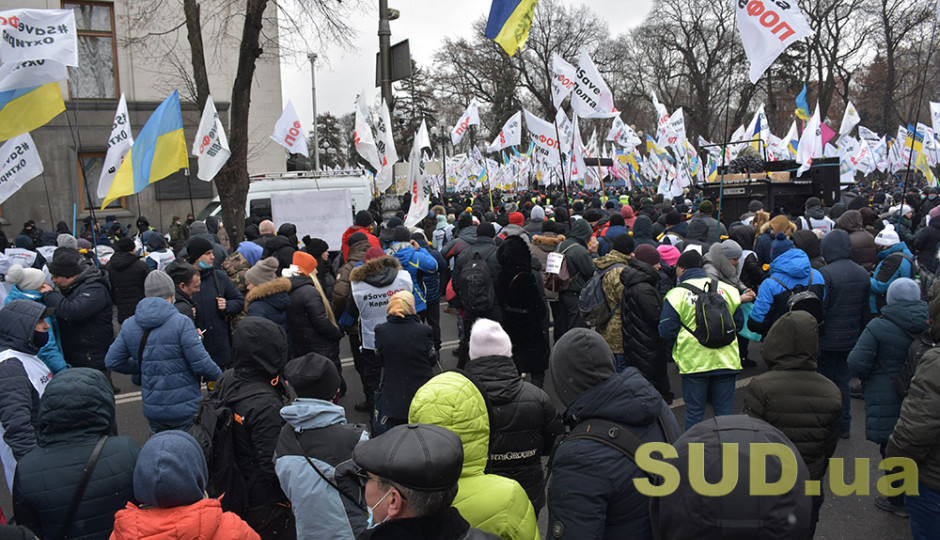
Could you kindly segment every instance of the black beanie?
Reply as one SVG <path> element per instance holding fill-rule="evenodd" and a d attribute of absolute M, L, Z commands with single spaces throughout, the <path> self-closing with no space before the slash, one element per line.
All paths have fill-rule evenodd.
<path fill-rule="evenodd" d="M 484 237 L 493 238 L 495 235 L 495 229 L 492 223 L 487 222 L 480 224 L 477 228 L 477 237 Z"/>
<path fill-rule="evenodd" d="M 702 257 L 699 252 L 693 249 L 689 249 L 682 254 L 677 261 L 676 267 L 685 269 L 700 268 Z"/>
<path fill-rule="evenodd" d="M 212 243 L 207 239 L 199 237 L 191 237 L 186 245 L 186 250 L 187 252 L 186 259 L 190 264 L 194 264 L 196 260 L 206 253 L 213 250 Z"/>
<path fill-rule="evenodd" d="M 135 242 L 130 238 L 126 237 L 119 240 L 114 244 L 114 248 L 115 252 L 131 252 L 135 251 L 136 247 Z"/>
<path fill-rule="evenodd" d="M 393 242 L 409 242 L 411 238 L 411 234 L 408 228 L 402 225 L 395 228 L 393 232 Z"/>
<path fill-rule="evenodd" d="M 374 220 L 372 214 L 366 210 L 360 210 L 356 215 L 353 223 L 357 226 L 364 227 L 368 226 L 374 223 Z"/>
<path fill-rule="evenodd" d="M 352 246 L 359 242 L 364 241 L 368 241 L 368 237 L 364 233 L 360 232 L 357 232 L 349 236 L 347 243 L 348 246 Z"/>
<path fill-rule="evenodd" d="M 341 385 L 341 378 L 333 362 L 326 357 L 316 353 L 309 353 L 304 356 L 289 360 L 284 369 L 284 377 L 299 398 L 308 398 L 319 399 L 328 401 L 334 398 Z"/>
<path fill-rule="evenodd" d="M 457 225 L 459 229 L 463 229 L 469 227 L 473 225 L 472 218 L 471 214 L 465 212 L 460 215 L 458 219 Z"/>
<path fill-rule="evenodd" d="M 611 226 L 625 226 L 625 221 L 622 215 L 618 214 L 612 214 L 609 219 L 608 224 Z"/>
<path fill-rule="evenodd" d="M 622 234 L 615 237 L 612 244 L 612 249 L 625 255 L 629 255 L 634 251 L 635 245 L 635 241 L 633 237 L 628 234 Z"/>
<path fill-rule="evenodd" d="M 674 210 L 667 213 L 665 219 L 667 226 L 673 226 L 678 225 L 681 221 L 681 215 L 676 211 Z"/>

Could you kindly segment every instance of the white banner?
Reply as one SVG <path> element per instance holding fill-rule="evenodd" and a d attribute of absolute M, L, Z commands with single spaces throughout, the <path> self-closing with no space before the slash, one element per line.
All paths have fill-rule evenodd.
<path fill-rule="evenodd" d="M 0 62 L 5 63 L 44 59 L 52 60 L 70 66 L 78 66 L 78 52 L 76 26 L 74 12 L 70 9 L 13 9 L 0 12 Z"/>
<path fill-rule="evenodd" d="M 631 127 L 626 125 L 618 115 L 614 118 L 612 126 L 605 140 L 614 141 L 623 148 L 633 148 L 643 143 Z"/>
<path fill-rule="evenodd" d="M 455 145 L 459 144 L 471 125 L 479 125 L 478 103 L 472 98 L 467 108 L 451 132 L 451 136 L 452 144 Z"/>
<path fill-rule="evenodd" d="M 5 201 L 27 182 L 43 172 L 43 165 L 32 138 L 28 132 L 19 136 L 10 139 L 0 146 L 0 157 L 4 160 L 0 170 L 0 203 Z"/>
<path fill-rule="evenodd" d="M 849 133 L 854 127 L 860 123 L 860 117 L 853 103 L 850 101 L 847 105 L 843 117 L 839 132 L 840 136 Z"/>
<path fill-rule="evenodd" d="M 808 25 L 796 2 L 774 2 L 770 0 L 735 0 L 738 30 L 748 59 L 751 65 L 749 75 L 751 83 L 756 84 L 766 70 L 785 49 L 794 42 L 813 34 L 813 30 Z"/>
<path fill-rule="evenodd" d="M 570 164 L 569 175 L 569 181 L 572 182 L 584 179 L 586 165 L 584 159 L 584 149 L 578 126 L 578 118 L 576 115 L 573 122 L 574 125 L 572 142 L 573 146 L 569 160 Z"/>
<path fill-rule="evenodd" d="M 575 72 L 575 84 L 572 96 L 571 104 L 576 115 L 585 118 L 611 118 L 619 114 L 614 107 L 612 92 L 602 78 L 586 50 L 581 50 L 578 67 Z"/>
<path fill-rule="evenodd" d="M 228 160 L 231 154 L 228 142 L 211 96 L 209 96 L 205 105 L 193 146 L 192 155 L 198 158 L 198 168 L 197 177 L 204 181 L 211 181 Z"/>
<path fill-rule="evenodd" d="M 272 219 L 277 223 L 291 223 L 296 226 L 298 238 L 306 235 L 324 240 L 328 245 L 330 250 L 340 250 L 342 235 L 353 223 L 352 214 L 349 210 L 352 206 L 350 189 L 330 189 L 328 190 L 314 190 L 283 192 L 276 192 L 271 194 L 271 205 Z"/>
<path fill-rule="evenodd" d="M 872 143 L 877 143 L 880 139 L 879 135 L 873 131 L 863 126 L 859 126 L 859 134 L 860 138 L 864 139 Z"/>
<path fill-rule="evenodd" d="M 305 132 L 302 128 L 299 118 L 290 100 L 289 100 L 281 116 L 275 125 L 273 134 L 270 138 L 284 147 L 292 154 L 301 154 L 309 158 L 309 154 Z"/>
<path fill-rule="evenodd" d="M 377 148 L 372 132 L 367 120 L 368 116 L 368 109 L 365 102 L 363 91 L 357 96 L 356 105 L 354 131 L 354 142 L 357 153 L 378 171 L 381 167 L 381 162 L 378 155 Z"/>
<path fill-rule="evenodd" d="M 430 143 L 426 125 L 423 119 L 421 125 L 415 136 L 409 159 L 408 185 L 411 202 L 408 214 L 403 222 L 406 227 L 414 227 L 429 214 L 429 205 L 430 187 L 425 169 L 425 163 L 420 149 L 430 147 Z"/>
<path fill-rule="evenodd" d="M 108 145 L 108 150 L 101 171 L 96 192 L 99 199 L 104 199 L 111 187 L 113 180 L 125 157 L 133 145 L 133 140 L 125 97 L 122 93 L 115 115 Z"/>
<path fill-rule="evenodd" d="M 386 102 L 382 100 L 379 107 L 379 115 L 378 122 L 376 126 L 376 147 L 377 153 L 381 160 L 382 166 L 377 172 L 375 177 L 377 188 L 383 192 L 393 183 L 393 169 L 394 165 L 398 160 L 398 156 L 391 129 L 391 120 Z"/>
<path fill-rule="evenodd" d="M 531 139 L 534 144 L 533 154 L 537 162 L 544 160 L 551 164 L 557 164 L 560 162 L 559 157 L 558 141 L 555 127 L 552 123 L 542 120 L 526 110 L 523 110 L 527 129 L 530 133 Z"/>
<path fill-rule="evenodd" d="M 558 109 L 565 98 L 571 93 L 575 86 L 576 77 L 577 77 L 575 68 L 556 53 L 552 53 L 552 93 L 554 106 Z"/>
<path fill-rule="evenodd" d="M 559 131 L 557 132 L 562 152 L 567 153 L 571 151 L 573 136 L 573 126 L 563 109 L 558 109 L 556 113 L 555 124 Z"/>
<path fill-rule="evenodd" d="M 68 79 L 68 70 L 64 64 L 51 60 L 39 59 L 41 60 L 30 60 L 19 62 L 11 62 L 0 65 L 0 92 L 43 85 Z"/>
<path fill-rule="evenodd" d="M 666 136 L 666 141 L 671 147 L 680 146 L 687 139 L 685 126 L 683 109 L 680 107 L 670 116 L 666 125 L 665 124 Z"/>
<path fill-rule="evenodd" d="M 521 111 L 511 116 L 506 122 L 499 133 L 493 141 L 487 148 L 487 152 L 493 152 L 498 151 L 510 146 L 520 145 L 521 141 Z"/>
<path fill-rule="evenodd" d="M 798 170 L 798 176 L 801 175 L 812 166 L 813 158 L 820 157 L 823 155 L 823 148 L 821 136 L 821 125 L 818 102 L 812 116 L 805 126 L 799 142 L 797 153 L 797 161 L 802 164 Z"/>

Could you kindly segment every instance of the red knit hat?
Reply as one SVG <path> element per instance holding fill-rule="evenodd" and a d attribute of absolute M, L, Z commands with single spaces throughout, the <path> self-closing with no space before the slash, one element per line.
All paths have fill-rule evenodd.
<path fill-rule="evenodd" d="M 370 261 L 370 260 L 385 256 L 386 254 L 381 248 L 377 246 L 373 246 L 365 253 L 364 260 L 366 262 Z"/>
<path fill-rule="evenodd" d="M 519 212 L 513 212 L 509 214 L 509 222 L 519 226 L 523 226 L 525 219 L 523 214 Z"/>

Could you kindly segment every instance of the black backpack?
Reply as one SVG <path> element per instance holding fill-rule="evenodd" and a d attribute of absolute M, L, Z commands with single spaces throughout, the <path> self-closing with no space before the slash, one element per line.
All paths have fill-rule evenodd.
<path fill-rule="evenodd" d="M 224 494 L 221 500 L 222 510 L 240 513 L 247 509 L 248 494 L 247 485 L 241 471 L 236 463 L 234 435 L 235 424 L 244 422 L 221 398 L 219 385 L 200 401 L 199 407 L 189 432 L 199 443 L 205 455 L 208 467 L 208 482 L 205 490 L 211 498 L 218 498 Z"/>
<path fill-rule="evenodd" d="M 585 322 L 590 326 L 604 326 L 621 307 L 618 301 L 612 310 L 603 287 L 604 276 L 612 269 L 626 267 L 624 263 L 616 263 L 602 270 L 597 271 L 593 277 L 587 282 L 580 293 L 578 305 L 580 311 L 584 316 Z"/>
<path fill-rule="evenodd" d="M 476 252 L 472 254 L 461 270 L 458 293 L 460 298 L 460 303 L 463 308 L 473 313 L 484 313 L 490 311 L 496 303 L 494 284 L 494 278 L 487 262 L 488 257 L 496 250 L 495 246 L 486 253 Z"/>
<path fill-rule="evenodd" d="M 791 289 L 774 276 L 769 277 L 786 289 L 790 294 L 785 305 L 787 312 L 798 311 L 804 311 L 813 316 L 816 320 L 818 325 L 822 325 L 824 320 L 824 310 L 822 301 L 810 288 L 813 284 L 813 275 L 811 270 L 810 277 L 810 282 L 806 285 L 797 285 Z"/>
<path fill-rule="evenodd" d="M 697 295 L 694 308 L 695 312 L 695 330 L 691 329 L 680 321 L 681 326 L 695 337 L 702 346 L 715 349 L 724 347 L 734 342 L 737 338 L 737 331 L 726 299 L 719 291 L 718 281 L 712 278 L 704 290 L 683 282 L 679 287 L 684 288 Z"/>
<path fill-rule="evenodd" d="M 897 395 L 902 399 L 906 397 L 916 369 L 925 353 L 936 347 L 940 344 L 934 342 L 926 332 L 919 335 L 915 335 L 905 332 L 913 338 L 908 350 L 905 361 L 900 370 L 897 374 L 891 377 L 891 384 Z"/>

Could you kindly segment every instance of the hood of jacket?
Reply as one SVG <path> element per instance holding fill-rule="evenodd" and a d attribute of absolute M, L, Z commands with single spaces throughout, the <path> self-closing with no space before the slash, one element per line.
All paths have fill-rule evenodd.
<path fill-rule="evenodd" d="M 236 374 L 246 378 L 265 380 L 271 379 L 279 374 L 288 360 L 286 332 L 281 326 L 269 320 L 258 317 L 245 317 L 238 325 L 234 333 L 232 341 L 232 356 L 234 360 L 233 364 Z"/>
<path fill-rule="evenodd" d="M 563 242 L 566 238 L 564 235 L 559 235 L 555 233 L 541 233 L 543 234 L 533 236 L 531 241 L 533 245 L 537 247 L 544 252 L 554 252 L 557 248 L 559 244 Z"/>
<path fill-rule="evenodd" d="M 388 255 L 396 258 L 403 268 L 407 268 L 407 266 L 415 254 L 415 249 L 410 242 L 397 242 L 392 244 L 386 251 Z"/>
<path fill-rule="evenodd" d="M 0 350 L 10 349 L 32 355 L 36 355 L 39 349 L 32 344 L 32 335 L 45 309 L 45 305 L 38 302 L 25 300 L 9 303 L 3 307 L 3 317 L 0 317 Z"/>
<path fill-rule="evenodd" d="M 514 224 L 510 224 L 505 226 L 500 229 L 499 235 L 505 237 L 517 236 L 522 238 L 527 244 L 530 242 L 529 237 L 529 233 L 521 226 Z"/>
<path fill-rule="evenodd" d="M 836 222 L 836 227 L 850 233 L 864 230 L 863 220 L 861 214 L 858 210 L 848 210 L 840 216 Z"/>
<path fill-rule="evenodd" d="M 292 243 L 290 236 L 283 236 L 279 235 L 270 238 L 264 245 L 265 253 L 273 253 L 285 247 L 296 249 L 296 243 Z"/>
<path fill-rule="evenodd" d="M 652 266 L 635 258 L 630 261 L 628 266 L 623 269 L 620 275 L 620 280 L 626 289 L 644 282 L 656 286 L 660 278 L 659 272 Z"/>
<path fill-rule="evenodd" d="M 45 388 L 40 404 L 38 420 L 37 440 L 40 446 L 61 443 L 69 443 L 93 437 L 99 437 L 111 433 L 115 420 L 115 400 L 111 385 L 103 373 L 95 369 L 73 367 L 58 373 Z"/>
<path fill-rule="evenodd" d="M 223 513 L 219 499 L 206 498 L 194 504 L 169 508 L 139 508 L 129 502 L 125 508 L 116 513 L 112 538 L 116 540 L 136 540 L 141 538 L 190 539 L 241 538 L 247 525 L 237 526 L 239 519 L 230 513 Z"/>
<path fill-rule="evenodd" d="M 797 279 L 809 278 L 812 268 L 808 256 L 804 251 L 797 249 L 789 249 L 774 260 L 770 266 L 770 274 L 782 273 Z"/>
<path fill-rule="evenodd" d="M 890 255 L 897 252 L 903 253 L 909 257 L 913 257 L 911 253 L 904 242 L 900 242 L 892 246 L 886 248 L 879 252 L 878 251 L 877 257 L 882 260 L 886 258 Z"/>
<path fill-rule="evenodd" d="M 134 262 L 140 260 L 136 254 L 132 252 L 115 252 L 109 260 L 109 264 L 115 271 L 123 271 L 130 267 Z"/>
<path fill-rule="evenodd" d="M 110 282 L 107 275 L 101 270 L 89 263 L 81 263 L 90 265 L 81 271 L 73 282 L 69 286 L 64 289 L 59 289 L 64 295 L 68 295 L 78 287 L 85 283 L 92 283 L 97 282 L 103 285 L 109 292 L 111 289 Z"/>
<path fill-rule="evenodd" d="M 738 282 L 737 273 L 737 269 L 723 253 L 721 243 L 716 242 L 711 245 L 708 252 L 702 259 L 703 265 L 709 264 L 715 268 L 718 272 L 720 281 L 736 284 Z"/>
<path fill-rule="evenodd" d="M 903 301 L 885 305 L 881 310 L 881 315 L 894 323 L 907 332 L 914 334 L 919 334 L 925 331 L 929 326 L 929 316 L 927 303 L 921 300 Z"/>
<path fill-rule="evenodd" d="M 566 423 L 578 423 L 581 419 L 594 418 L 604 419 L 632 426 L 646 426 L 655 421 L 664 403 L 660 395 L 655 389 L 636 368 L 630 367 L 596 386 L 584 392 L 573 401 L 564 414 Z"/>
<path fill-rule="evenodd" d="M 288 294 L 292 289 L 292 283 L 290 279 L 284 277 L 280 277 L 255 287 L 247 293 L 245 309 L 252 303 L 264 299 L 275 308 L 282 311 L 287 309 L 290 303 L 290 299 Z"/>
<path fill-rule="evenodd" d="M 470 226 L 460 230 L 457 236 L 458 238 L 462 239 L 472 245 L 476 243 L 477 237 L 477 226 Z"/>
<path fill-rule="evenodd" d="M 349 246 L 347 262 L 360 262 L 364 260 L 365 254 L 371 246 L 368 240 L 361 240 Z"/>
<path fill-rule="evenodd" d="M 445 372 L 434 377 L 417 391 L 411 403 L 409 413 L 409 422 L 434 424 L 449 429 L 460 437 L 464 451 L 464 459 L 461 477 L 477 476 L 483 474 L 487 461 L 489 445 L 490 427 L 485 399 L 475 384 L 463 375 L 456 372 Z"/>
<path fill-rule="evenodd" d="M 208 468 L 201 446 L 189 433 L 172 430 L 167 430 L 152 436 L 141 450 L 136 463 L 133 480 L 134 496 L 140 504 L 160 508 L 167 508 L 193 504 L 203 499 L 208 479 Z"/>
<path fill-rule="evenodd" d="M 803 251 L 807 254 L 810 259 L 820 256 L 821 250 L 821 246 L 819 238 L 813 231 L 807 230 L 798 230 L 791 235 L 791 239 L 794 243 L 794 247 Z"/>
<path fill-rule="evenodd" d="M 771 370 L 816 370 L 819 334 L 817 322 L 813 316 L 803 311 L 793 311 L 785 314 L 776 321 L 766 336 L 763 351 L 764 359 Z"/>
<path fill-rule="evenodd" d="M 840 229 L 834 229 L 824 236 L 820 244 L 822 257 L 828 264 L 841 259 L 848 259 L 851 255 L 851 240 L 848 232 Z"/>
<path fill-rule="evenodd" d="M 297 431 L 320 428 L 336 424 L 346 424 L 345 411 L 343 407 L 324 400 L 303 398 L 299 398 L 280 410 L 281 417 Z"/>
<path fill-rule="evenodd" d="M 818 219 L 816 220 L 825 219 L 826 215 L 822 207 L 818 205 L 814 205 L 805 210 L 805 218 Z"/>
<path fill-rule="evenodd" d="M 572 220 L 572 226 L 568 236 L 574 239 L 579 243 L 586 247 L 588 244 L 593 233 L 591 225 L 585 219 L 579 219 L 575 220 Z"/>
<path fill-rule="evenodd" d="M 652 240 L 652 221 L 647 215 L 638 215 L 632 227 L 633 235 L 635 240 Z"/>
<path fill-rule="evenodd" d="M 151 330 L 160 326 L 178 312 L 173 304 L 162 298 L 149 297 L 141 300 L 138 304 L 135 310 L 134 315 L 136 322 L 145 330 Z"/>
<path fill-rule="evenodd" d="M 360 266 L 355 267 L 350 274 L 350 282 L 365 282 L 373 286 L 380 287 L 385 286 L 393 282 L 402 266 L 397 258 L 390 256 L 385 256 L 376 258 L 364 263 Z"/>
<path fill-rule="evenodd" d="M 492 405 L 502 405 L 513 401 L 522 390 L 523 382 L 511 357 L 498 355 L 475 358 L 466 365 L 465 371 L 471 375 L 490 399 Z"/>
<path fill-rule="evenodd" d="M 632 258 L 617 251 L 614 250 L 606 255 L 597 258 L 592 261 L 599 270 L 605 269 L 616 263 L 624 264 L 628 264 L 631 259 Z"/>

